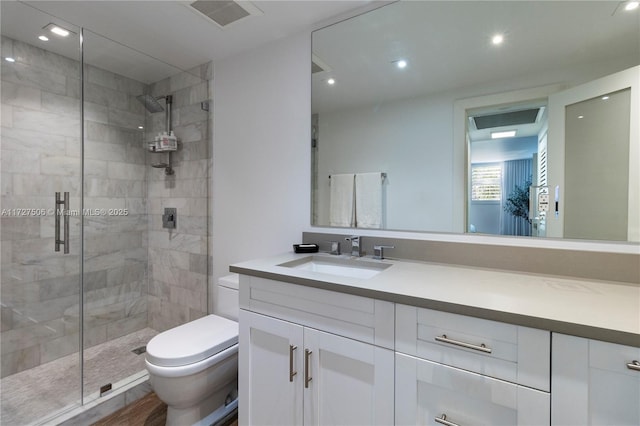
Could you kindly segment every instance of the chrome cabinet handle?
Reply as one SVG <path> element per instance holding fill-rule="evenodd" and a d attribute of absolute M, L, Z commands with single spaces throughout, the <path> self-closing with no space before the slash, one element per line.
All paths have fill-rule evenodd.
<path fill-rule="evenodd" d="M 640 363 L 638 360 L 634 360 L 630 363 L 627 363 L 627 368 L 636 371 L 640 371 Z"/>
<path fill-rule="evenodd" d="M 493 349 L 486 347 L 484 343 L 477 345 L 472 344 L 451 339 L 447 338 L 448 337 L 444 334 L 441 336 L 434 337 L 436 341 L 445 343 L 462 347 L 487 353 L 491 353 Z"/>
<path fill-rule="evenodd" d="M 305 372 L 305 388 L 309 388 L 309 384 L 312 380 L 312 376 L 311 378 L 309 374 L 310 366 L 309 368 L 310 360 L 310 359 L 312 352 L 307 349 L 305 349 L 305 368 L 304 366 Z"/>
<path fill-rule="evenodd" d="M 289 352 L 289 382 L 293 382 L 294 377 L 297 373 L 298 372 L 293 370 L 294 366 L 294 352 L 297 348 L 298 347 L 294 345 L 290 345 Z"/>
<path fill-rule="evenodd" d="M 61 243 L 64 247 L 64 254 L 69 254 L 69 192 L 64 192 L 64 198 L 62 201 L 60 197 L 60 192 L 55 192 L 55 211 L 54 209 L 55 217 L 55 251 L 59 253 Z M 63 215 L 64 231 L 64 240 L 60 240 L 60 216 Z M 59 205 L 63 205 L 62 212 L 59 208 Z"/>
<path fill-rule="evenodd" d="M 459 426 L 458 424 L 450 421 L 446 419 L 446 414 L 442 414 L 441 417 L 435 417 L 434 420 L 438 423 L 448 426 Z"/>

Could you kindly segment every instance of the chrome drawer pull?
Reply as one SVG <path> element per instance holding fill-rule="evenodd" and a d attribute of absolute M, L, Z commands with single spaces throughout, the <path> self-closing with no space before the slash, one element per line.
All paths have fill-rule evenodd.
<path fill-rule="evenodd" d="M 294 377 L 297 373 L 297 371 L 294 371 L 294 358 L 293 354 L 294 352 L 297 348 L 298 347 L 294 345 L 290 345 L 289 352 L 289 358 L 290 356 L 289 363 L 289 382 L 293 382 Z"/>
<path fill-rule="evenodd" d="M 442 414 L 441 417 L 435 417 L 434 420 L 438 423 L 448 426 L 460 426 L 456 423 L 454 423 L 446 419 L 446 414 Z"/>
<path fill-rule="evenodd" d="M 640 362 L 637 360 L 633 360 L 632 362 L 627 364 L 627 368 L 632 370 L 639 371 L 640 371 Z"/>
<path fill-rule="evenodd" d="M 458 346 L 487 353 L 491 353 L 492 349 L 485 346 L 485 344 L 476 345 L 447 338 L 446 334 L 442 334 L 444 335 L 435 337 L 435 340 L 441 342 Z"/>

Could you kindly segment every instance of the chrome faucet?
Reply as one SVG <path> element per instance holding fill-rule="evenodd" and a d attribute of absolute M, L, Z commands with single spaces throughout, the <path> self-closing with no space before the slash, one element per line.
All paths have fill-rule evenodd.
<path fill-rule="evenodd" d="M 373 258 L 381 260 L 384 259 L 384 249 L 391 249 L 395 248 L 395 246 L 381 245 L 374 245 L 374 254 Z"/>
<path fill-rule="evenodd" d="M 362 256 L 361 251 L 360 240 L 361 236 L 352 236 L 350 237 L 346 237 L 345 240 L 351 242 L 351 255 L 356 257 L 360 257 Z"/>

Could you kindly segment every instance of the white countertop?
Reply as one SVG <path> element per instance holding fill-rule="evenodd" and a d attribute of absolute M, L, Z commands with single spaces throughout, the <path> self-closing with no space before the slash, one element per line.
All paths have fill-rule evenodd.
<path fill-rule="evenodd" d="M 533 274 L 450 265 L 386 259 L 382 261 L 359 257 L 358 262 L 380 262 L 393 265 L 371 278 L 359 279 L 302 270 L 277 265 L 311 255 L 287 253 L 282 255 L 248 261 L 231 265 L 230 270 L 239 274 L 250 275 L 379 299 L 506 322 L 584 337 L 640 347 L 640 285 Z M 314 255 L 336 258 L 327 254 L 319 253 Z"/>

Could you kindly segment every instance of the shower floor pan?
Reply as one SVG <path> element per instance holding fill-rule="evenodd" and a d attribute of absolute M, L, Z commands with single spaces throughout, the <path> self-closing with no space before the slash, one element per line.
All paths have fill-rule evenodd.
<path fill-rule="evenodd" d="M 41 419 L 48 418 L 58 411 L 63 412 L 79 403 L 79 355 L 75 353 L 42 365 L 1 379 L 0 383 L 1 395 L 2 424 L 15 425 L 39 424 Z M 145 369 L 144 354 L 137 355 L 132 350 L 143 346 L 158 333 L 149 327 L 92 347 L 85 350 L 84 384 L 86 395 L 96 393 L 105 384 L 120 381 Z"/>

